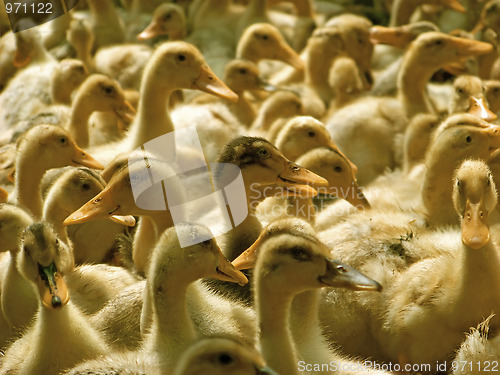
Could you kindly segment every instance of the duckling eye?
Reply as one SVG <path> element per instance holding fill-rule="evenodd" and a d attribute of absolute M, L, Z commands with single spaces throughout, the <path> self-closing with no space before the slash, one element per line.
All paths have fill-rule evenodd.
<path fill-rule="evenodd" d="M 457 187 L 460 187 L 461 183 L 461 181 L 457 179 L 456 183 Z"/>
<path fill-rule="evenodd" d="M 461 94 L 465 93 L 463 92 L 465 91 L 461 88 L 457 88 L 456 91 L 456 93 Z"/>
<path fill-rule="evenodd" d="M 258 155 L 262 158 L 264 158 L 264 159 L 269 157 L 270 155 L 269 151 L 267 149 L 263 148 L 262 148 L 258 151 Z"/>
<path fill-rule="evenodd" d="M 186 56 L 182 54 L 179 54 L 177 57 L 178 60 L 180 61 L 184 61 L 186 60 Z"/>
<path fill-rule="evenodd" d="M 343 172 L 341 171 L 343 170 L 341 166 L 335 166 L 334 168 L 335 172 L 339 173 Z"/>
<path fill-rule="evenodd" d="M 163 20 L 166 21 L 170 20 L 171 16 L 171 15 L 172 14 L 168 13 L 164 15 Z"/>
<path fill-rule="evenodd" d="M 113 92 L 114 91 L 112 87 L 108 86 L 104 86 L 106 87 L 103 87 L 103 90 L 106 95 L 111 95 Z"/>
<path fill-rule="evenodd" d="M 290 251 L 293 258 L 299 261 L 306 261 L 310 259 L 308 252 L 304 249 L 300 247 L 295 247 L 290 250 Z"/>
<path fill-rule="evenodd" d="M 246 74 L 247 72 L 247 70 L 243 68 L 241 68 L 240 70 L 239 68 L 239 73 L 242 74 Z"/>
<path fill-rule="evenodd" d="M 467 143 L 471 143 L 472 141 L 472 139 L 470 135 L 467 135 L 465 140 L 466 140 Z"/>
<path fill-rule="evenodd" d="M 60 144 L 65 145 L 66 145 L 68 141 L 67 138 L 68 137 L 63 136 L 62 138 L 61 136 L 59 140 Z"/>
<path fill-rule="evenodd" d="M 264 40 L 268 40 L 269 38 L 270 37 L 266 34 L 262 34 L 264 35 L 261 35 L 261 38 Z"/>
<path fill-rule="evenodd" d="M 90 189 L 90 185 L 88 183 L 84 183 L 82 186 L 82 188 L 84 191 L 88 191 Z"/>
<path fill-rule="evenodd" d="M 218 360 L 219 363 L 224 365 L 228 365 L 234 362 L 234 358 L 230 355 L 226 353 L 223 353 L 219 355 Z"/>
<path fill-rule="evenodd" d="M 58 246 L 59 246 L 59 239 L 55 239 L 55 245 Z"/>
<path fill-rule="evenodd" d="M 434 44 L 434 45 L 439 46 L 443 44 L 443 40 L 439 39 L 435 41 Z"/>
<path fill-rule="evenodd" d="M 309 131 L 308 134 L 309 137 L 315 137 L 315 135 L 316 135 L 314 131 Z"/>

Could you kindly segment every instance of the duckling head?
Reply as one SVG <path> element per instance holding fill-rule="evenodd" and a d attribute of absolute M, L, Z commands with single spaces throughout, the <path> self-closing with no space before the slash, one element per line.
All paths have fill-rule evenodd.
<path fill-rule="evenodd" d="M 155 211 L 168 211 L 167 202 L 163 200 L 164 194 L 162 180 L 169 179 L 165 185 L 168 192 L 168 198 L 176 202 L 184 202 L 184 189 L 172 168 L 169 164 L 159 160 L 150 154 L 139 152 L 129 154 L 128 163 L 124 165 L 120 162 L 113 167 L 115 171 L 106 187 L 81 207 L 66 218 L 63 224 L 68 225 L 81 223 L 100 218 L 107 218 L 117 215 L 148 215 Z M 162 199 L 160 203 L 158 199 L 159 195 Z"/>
<path fill-rule="evenodd" d="M 235 269 L 233 265 L 225 258 L 217 244 L 211 231 L 203 225 L 187 223 L 176 223 L 175 227 L 167 229 L 160 238 L 153 252 L 148 275 L 154 275 L 153 283 L 157 291 L 166 282 L 165 276 L 174 276 L 178 283 L 183 281 L 187 284 L 201 278 L 215 278 L 220 280 L 238 283 L 242 285 L 246 284 L 248 280 L 243 273 Z"/>
<path fill-rule="evenodd" d="M 488 80 L 484 82 L 485 90 L 485 94 L 486 98 L 491 110 L 497 114 L 500 110 L 500 80 Z"/>
<path fill-rule="evenodd" d="M 186 20 L 184 10 L 179 5 L 170 3 L 163 3 L 156 8 L 153 13 L 153 17 L 150 24 L 139 34 L 137 36 L 137 40 L 149 40 L 161 36 L 168 36 L 170 40 L 176 40 L 181 39 L 184 37 L 186 26 Z"/>
<path fill-rule="evenodd" d="M 214 175 L 215 179 L 220 186 L 225 186 L 225 183 L 230 181 L 222 181 L 231 173 L 224 173 L 226 170 L 225 164 L 233 164 L 237 166 L 241 169 L 244 181 L 246 186 L 255 183 L 261 186 L 271 185 L 280 187 L 292 195 L 309 196 L 316 196 L 316 190 L 306 184 L 321 186 L 328 184 L 325 179 L 290 161 L 273 145 L 263 138 L 243 136 L 234 139 L 226 145 L 218 159 L 218 165 Z"/>
<path fill-rule="evenodd" d="M 236 56 L 243 58 L 250 59 L 256 62 L 263 59 L 280 60 L 300 70 L 304 70 L 304 63 L 299 56 L 287 43 L 282 35 L 276 27 L 268 23 L 255 23 L 246 28 L 241 36 L 238 44 Z"/>
<path fill-rule="evenodd" d="M 39 165 L 42 170 L 70 165 L 75 166 L 84 166 L 97 169 L 103 169 L 103 166 L 85 151 L 79 147 L 77 145 L 69 133 L 61 127 L 53 125 L 39 125 L 34 127 L 22 135 L 17 144 L 18 155 L 33 154 L 37 156 L 36 159 L 30 158 L 31 162 Z"/>
<path fill-rule="evenodd" d="M 145 68 L 142 85 L 144 85 L 153 80 L 160 90 L 163 84 L 165 90 L 188 89 L 194 89 L 203 91 L 229 100 L 238 101 L 238 96 L 225 85 L 215 74 L 207 64 L 201 52 L 194 46 L 188 43 L 180 41 L 174 42 L 167 42 L 159 46 L 155 51 L 149 62 Z"/>
<path fill-rule="evenodd" d="M 436 70 L 454 62 L 461 62 L 464 58 L 482 55 L 490 52 L 494 49 L 491 44 L 470 39 L 456 37 L 439 32 L 428 32 L 420 35 L 413 41 L 410 47 L 411 51 L 405 55 L 405 59 L 412 57 L 417 56 L 420 62 L 436 69 Z"/>
<path fill-rule="evenodd" d="M 379 291 L 383 288 L 379 283 L 365 276 L 351 267 L 331 258 L 329 249 L 316 237 L 314 230 L 308 223 L 301 219 L 295 218 L 288 218 L 271 223 L 267 226 L 253 245 L 232 262 L 235 267 L 239 269 L 249 268 L 253 266 L 260 269 L 259 273 L 265 278 L 270 278 L 275 286 L 279 285 L 282 290 L 292 289 L 296 292 L 325 286 L 340 287 L 355 290 Z"/>
<path fill-rule="evenodd" d="M 247 90 L 259 90 L 274 91 L 276 88 L 260 79 L 259 74 L 259 70 L 256 64 L 249 60 L 235 59 L 226 64 L 224 72 L 224 80 L 230 88 L 236 92 L 241 92 Z"/>
<path fill-rule="evenodd" d="M 85 101 L 89 103 L 96 111 L 109 112 L 113 112 L 126 123 L 130 123 L 132 121 L 135 114 L 135 110 L 130 103 L 126 100 L 124 92 L 118 83 L 113 79 L 101 74 L 94 74 L 87 78 L 79 89 L 77 96 L 84 95 Z"/>
<path fill-rule="evenodd" d="M 264 359 L 251 345 L 244 343 L 238 338 L 229 336 L 208 336 L 200 339 L 194 343 L 184 352 L 176 365 L 173 375 L 194 375 L 201 374 L 224 375 L 278 375 L 273 370 L 265 366 Z"/>
<path fill-rule="evenodd" d="M 305 168 L 325 178 L 329 184 L 327 188 L 319 188 L 318 193 L 323 194 L 334 195 L 335 197 L 342 198 L 346 200 L 358 209 L 369 208 L 370 204 L 358 184 L 355 176 L 356 172 L 352 167 L 352 163 L 336 148 L 326 147 L 322 147 L 313 149 L 300 157 L 297 162 Z"/>
<path fill-rule="evenodd" d="M 467 112 L 480 118 L 486 121 L 494 121 L 498 116 L 489 109 L 484 90 L 483 84 L 480 78 L 473 76 L 463 75 L 454 80 L 454 92 L 450 106 L 449 113 Z"/>
<path fill-rule="evenodd" d="M 39 293 L 41 302 L 44 308 L 51 309 L 57 309 L 66 305 L 69 300 L 69 292 L 63 276 L 74 269 L 74 260 L 71 248 L 62 241 L 59 240 L 54 230 L 50 225 L 41 222 L 39 223 L 34 223 L 25 229 L 21 244 L 21 248 L 17 256 L 18 268 L 24 277 L 36 285 Z"/>
<path fill-rule="evenodd" d="M 474 249 L 480 249 L 490 243 L 490 234 L 488 222 L 488 215 L 495 207 L 497 203 L 497 195 L 494 181 L 490 170 L 484 161 L 476 160 L 465 160 L 457 170 L 454 179 L 453 200 L 455 208 L 461 220 L 462 242 L 467 246 Z"/>

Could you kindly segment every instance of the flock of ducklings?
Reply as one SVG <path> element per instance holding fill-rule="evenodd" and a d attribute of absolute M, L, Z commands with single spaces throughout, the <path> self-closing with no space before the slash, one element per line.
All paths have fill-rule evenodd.
<path fill-rule="evenodd" d="M 12 34 L 4 8 L 0 13 L 0 375 L 102 374 L 243 375 L 268 374 L 487 374 L 500 372 L 500 251 L 496 239 L 500 234 L 496 186 L 500 184 L 500 13 L 500 0 L 374 0 L 371 7 L 355 1 L 299 0 L 80 0 L 77 6 L 56 20 Z M 227 185 L 226 164 L 239 166 L 246 197 L 247 214 L 230 231 L 214 236 L 209 227 L 221 214 L 191 191 Z M 153 194 L 191 204 L 163 210 Z M 214 162 L 210 180 L 184 171 Z M 149 184 L 148 176 L 158 176 L 150 190 L 139 196 L 133 186 Z"/>

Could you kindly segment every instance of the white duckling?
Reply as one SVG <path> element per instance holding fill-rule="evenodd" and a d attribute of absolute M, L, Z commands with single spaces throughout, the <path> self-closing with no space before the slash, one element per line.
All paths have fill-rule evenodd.
<path fill-rule="evenodd" d="M 63 275 L 73 270 L 74 264 L 71 249 L 57 238 L 53 230 L 48 225 L 41 223 L 34 223 L 24 231 L 21 249 L 17 256 L 18 266 L 22 274 L 31 284 L 33 291 L 37 291 L 39 302 L 38 311 L 32 325 L 21 338 L 12 344 L 5 353 L 0 370 L 5 373 L 16 374 L 57 374 L 83 360 L 93 358 L 108 353 L 109 349 L 98 332 L 92 328 L 86 318 L 70 300 L 70 295 Z"/>
<path fill-rule="evenodd" d="M 60 61 L 53 73 L 51 83 L 51 100 L 53 104 L 61 104 L 70 105 L 72 100 L 72 94 L 85 80 L 88 76 L 88 71 L 82 61 L 75 59 L 65 59 Z"/>

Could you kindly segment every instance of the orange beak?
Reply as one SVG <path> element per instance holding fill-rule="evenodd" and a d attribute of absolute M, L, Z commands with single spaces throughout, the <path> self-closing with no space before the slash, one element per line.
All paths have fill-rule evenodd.
<path fill-rule="evenodd" d="M 469 113 L 477 117 L 489 122 L 494 120 L 497 118 L 496 114 L 491 111 L 486 103 L 484 98 L 479 98 L 471 97 L 471 101 L 470 106 L 468 112 Z"/>
<path fill-rule="evenodd" d="M 44 307 L 50 309 L 56 309 L 61 308 L 66 305 L 69 300 L 69 292 L 65 281 L 61 274 L 57 270 L 56 265 L 53 263 L 47 267 L 44 267 L 39 264 L 39 275 L 37 279 L 38 290 Z"/>
<path fill-rule="evenodd" d="M 481 202 L 477 203 L 471 203 L 468 199 L 465 208 L 465 214 L 462 220 L 461 230 L 462 234 L 462 241 L 465 245 L 474 249 L 479 249 L 487 245 L 490 241 L 490 234 L 489 227 L 487 223 L 488 213 Z"/>
<path fill-rule="evenodd" d="M 105 168 L 96 160 L 86 152 L 82 149 L 75 145 L 74 144 L 75 151 L 72 160 L 74 164 L 78 165 L 82 165 L 90 168 L 103 170 Z"/>
<path fill-rule="evenodd" d="M 111 194 L 110 189 L 106 188 L 95 197 L 85 204 L 79 209 L 70 215 L 64 220 L 63 225 L 65 226 L 82 223 L 101 218 L 107 218 L 114 215 L 113 214 L 119 210 L 119 206 L 113 201 Z"/>
<path fill-rule="evenodd" d="M 238 95 L 235 93 L 220 80 L 207 65 L 203 65 L 200 71 L 200 74 L 193 84 L 191 88 L 200 90 L 234 102 L 238 102 Z"/>

